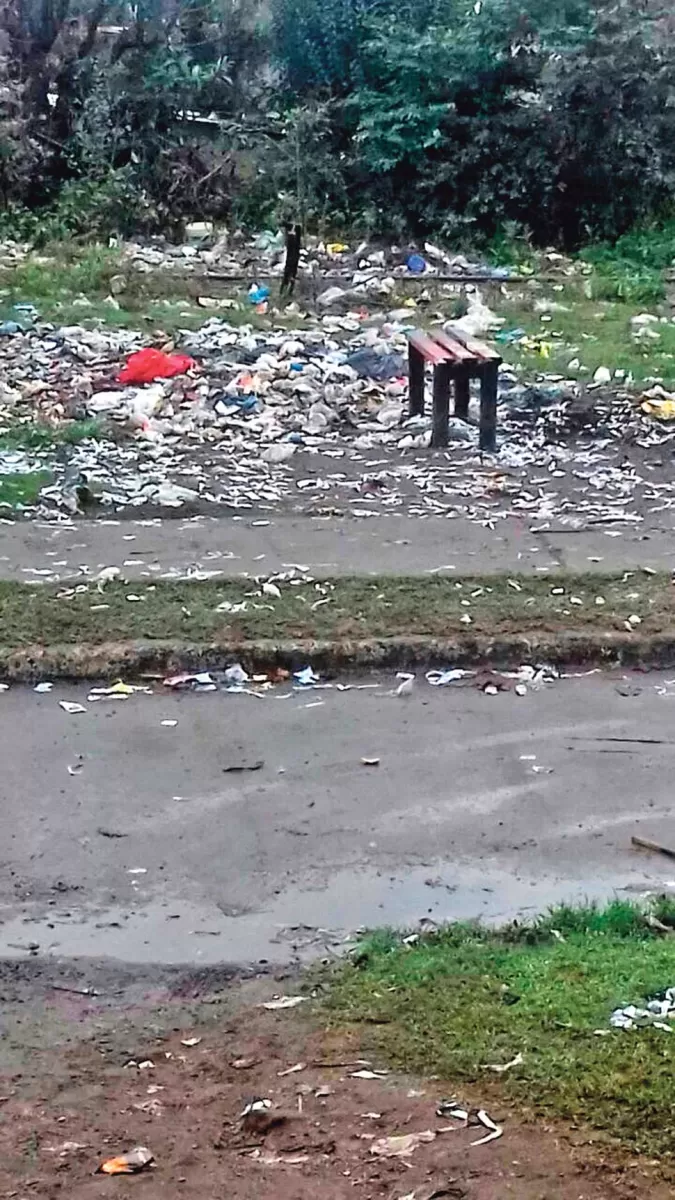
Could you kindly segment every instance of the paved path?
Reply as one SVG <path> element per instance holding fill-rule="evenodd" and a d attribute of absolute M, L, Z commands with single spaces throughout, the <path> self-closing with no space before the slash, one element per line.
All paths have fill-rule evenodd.
<path fill-rule="evenodd" d="M 629 840 L 635 831 L 675 846 L 672 774 L 675 761 L 675 683 L 661 696 L 662 675 L 638 675 L 627 688 L 620 676 L 563 680 L 520 700 L 513 693 L 490 698 L 473 688 L 438 690 L 421 681 L 408 700 L 386 694 L 393 680 L 362 690 L 317 690 L 288 695 L 285 687 L 261 699 L 245 694 L 138 695 L 126 701 L 87 702 L 85 691 L 56 686 L 50 695 L 15 688 L 1 697 L 0 749 L 3 765 L 3 869 L 0 879 L 0 954 L 26 958 L 35 943 L 42 954 L 109 956 L 133 963 L 285 961 L 338 948 L 348 932 L 365 925 L 414 923 L 423 917 L 504 919 L 560 900 L 675 887 L 675 871 L 666 858 L 632 851 Z M 65 697 L 83 702 L 87 712 L 68 716 L 57 702 Z M 380 766 L 363 766 L 363 757 L 379 757 Z"/>
<path fill-rule="evenodd" d="M 395 574 L 455 570 L 459 572 L 573 570 L 613 571 L 638 566 L 665 569 L 675 568 L 675 535 L 669 526 L 653 521 L 637 528 L 615 524 L 582 531 L 559 527 L 541 533 L 518 516 L 500 520 L 493 530 L 462 517 L 448 518 L 379 515 L 373 518 L 292 516 L 259 514 L 254 517 L 199 517 L 179 519 L 82 521 L 62 524 L 20 522 L 0 524 L 0 577 L 30 582 L 87 576 L 106 566 L 118 566 L 127 578 L 176 577 L 196 570 L 231 575 L 272 573 L 300 563 L 319 575 L 378 572 Z"/>

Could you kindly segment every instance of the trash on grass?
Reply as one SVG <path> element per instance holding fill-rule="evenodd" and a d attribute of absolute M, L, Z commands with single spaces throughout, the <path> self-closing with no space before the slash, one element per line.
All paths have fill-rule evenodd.
<path fill-rule="evenodd" d="M 611 1028 L 629 1030 L 646 1027 L 652 1027 L 673 1033 L 675 1013 L 675 987 L 669 987 L 648 999 L 644 1007 L 629 1005 L 614 1010 L 610 1017 L 609 1024 Z M 666 1017 L 670 1023 L 665 1023 Z"/>
<path fill-rule="evenodd" d="M 508 1071 L 512 1068 L 523 1064 L 524 1060 L 522 1053 L 518 1053 L 512 1060 L 504 1064 L 489 1063 L 481 1064 L 481 1069 L 489 1070 L 498 1074 L 502 1074 Z"/>

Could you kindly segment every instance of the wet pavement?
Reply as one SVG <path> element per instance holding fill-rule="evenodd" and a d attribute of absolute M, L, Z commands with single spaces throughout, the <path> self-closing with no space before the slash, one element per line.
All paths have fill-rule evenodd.
<path fill-rule="evenodd" d="M 43 955 L 109 957 L 132 963 L 279 963 L 338 953 L 355 929 L 384 924 L 415 927 L 420 921 L 480 917 L 491 922 L 534 913 L 553 902 L 675 888 L 675 870 L 664 856 L 641 854 L 630 847 L 633 833 L 675 846 L 671 780 L 675 683 L 656 673 L 631 677 L 594 675 L 560 681 L 521 698 L 512 693 L 491 697 L 472 687 L 433 689 L 421 678 L 409 699 L 391 696 L 392 678 L 364 690 L 277 691 L 260 698 L 245 694 L 154 694 L 90 703 L 85 690 L 56 684 L 49 695 L 15 688 L 1 696 L 0 746 L 4 765 L 3 867 L 0 897 L 0 956 L 23 958 Z M 60 699 L 78 700 L 87 710 L 71 716 L 58 707 Z M 364 766 L 363 758 L 380 758 L 379 766 Z"/>
<path fill-rule="evenodd" d="M 371 521 L 343 514 L 328 518 L 308 515 L 298 516 L 260 511 L 253 514 L 226 517 L 202 516 L 168 518 L 79 520 L 58 523 L 0 520 L 0 578 L 32 583 L 88 578 L 105 567 L 118 567 L 124 579 L 269 575 L 300 564 L 319 576 L 374 573 L 409 574 L 424 572 L 541 572 L 559 569 L 575 571 L 614 571 L 640 567 L 662 570 L 672 565 L 675 549 L 675 535 L 669 519 L 655 515 L 634 526 L 616 523 L 578 529 L 562 526 L 542 528 L 540 523 L 514 515 L 502 518 L 493 529 L 462 516 L 421 518 L 383 513 Z"/>

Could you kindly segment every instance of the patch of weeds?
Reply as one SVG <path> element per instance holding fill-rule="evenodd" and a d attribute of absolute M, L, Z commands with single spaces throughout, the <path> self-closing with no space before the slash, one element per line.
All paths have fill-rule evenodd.
<path fill-rule="evenodd" d="M 281 597 L 262 605 L 254 581 L 158 581 L 152 584 L 135 583 L 133 592 L 142 598 L 131 605 L 127 600 L 128 586 L 118 580 L 105 586 L 105 610 L 93 608 L 102 602 L 95 585 L 81 592 L 42 584 L 37 588 L 13 582 L 0 583 L 0 621 L 4 646 L 77 642 L 99 645 L 103 642 L 139 639 L 173 639 L 184 642 L 240 641 L 247 639 L 325 639 L 334 641 L 424 637 L 471 639 L 476 635 L 552 635 L 564 630 L 586 635 L 626 629 L 625 621 L 638 607 L 642 617 L 641 634 L 675 631 L 675 591 L 669 574 L 645 576 L 644 581 L 619 576 L 558 574 L 544 577 L 493 575 L 450 579 L 421 577 L 341 577 L 315 587 L 315 583 L 283 588 Z M 469 634 L 462 619 L 469 611 L 473 617 Z M 244 603 L 246 609 L 233 615 L 228 606 Z M 567 608 L 570 594 L 583 603 Z M 329 602 L 313 609 L 318 594 Z M 594 603 L 600 593 L 606 602 L 601 608 Z"/>
<path fill-rule="evenodd" d="M 0 449 L 18 449 L 35 451 L 46 450 L 59 445 L 77 445 L 88 439 L 101 439 L 105 433 L 105 428 L 102 422 L 96 419 L 68 421 L 53 425 L 41 421 L 16 423 L 5 429 L 0 431 Z"/>
<path fill-rule="evenodd" d="M 412 945 L 403 945 L 400 935 L 378 932 L 358 948 L 353 962 L 339 966 L 329 978 L 326 1008 L 331 1024 L 356 1030 L 364 1051 L 406 1071 L 433 1073 L 448 1080 L 451 1091 L 461 1080 L 488 1095 L 501 1094 L 530 1113 L 552 1115 L 602 1131 L 636 1151 L 672 1160 L 672 1077 L 675 1066 L 675 1039 L 659 1029 L 609 1030 L 609 1017 L 614 1008 L 643 1001 L 675 983 L 675 940 L 653 933 L 640 906 L 619 902 L 606 907 L 560 908 L 514 935 L 514 928 L 494 932 L 478 926 L 450 925 Z M 484 1064 L 508 1062 L 522 1053 L 523 1063 L 497 1078 Z"/>
<path fill-rule="evenodd" d="M 42 254 L 31 256 L 10 270 L 0 271 L 0 285 L 8 307 L 15 303 L 31 303 L 48 319 L 54 305 L 60 301 L 82 295 L 104 296 L 108 293 L 112 276 L 119 272 L 121 256 L 120 251 L 99 245 L 93 245 L 76 248 L 61 244 L 47 246 Z"/>
<path fill-rule="evenodd" d="M 580 255 L 582 260 L 593 265 L 595 269 L 592 279 L 592 295 L 594 299 L 617 300 L 642 306 L 655 305 L 664 299 L 664 271 L 675 264 L 675 219 L 658 224 L 634 228 L 623 235 L 613 243 L 601 243 L 585 248 Z"/>
<path fill-rule="evenodd" d="M 641 342 L 632 336 L 631 318 L 644 309 L 643 305 L 602 302 L 583 296 L 578 281 L 557 293 L 543 288 L 508 295 L 498 306 L 499 313 L 506 319 L 505 329 L 522 328 L 533 341 L 529 347 L 519 343 L 500 345 L 500 353 L 528 379 L 539 374 L 553 373 L 588 383 L 599 366 L 621 371 L 638 385 L 657 377 L 667 386 L 675 385 L 675 323 L 663 322 L 652 326 L 659 338 Z M 546 300 L 561 306 L 560 310 L 540 314 L 536 310 L 536 300 Z"/>
<path fill-rule="evenodd" d="M 51 482 L 51 474 L 47 471 L 36 471 L 32 472 L 0 474 L 0 506 L 15 509 L 32 506 L 37 503 L 41 490 Z"/>
<path fill-rule="evenodd" d="M 653 306 L 663 301 L 665 297 L 665 282 L 662 270 L 638 265 L 626 260 L 617 259 L 598 263 L 592 276 L 589 277 L 589 292 L 592 299 L 610 301 L 617 300 L 644 308 Z"/>

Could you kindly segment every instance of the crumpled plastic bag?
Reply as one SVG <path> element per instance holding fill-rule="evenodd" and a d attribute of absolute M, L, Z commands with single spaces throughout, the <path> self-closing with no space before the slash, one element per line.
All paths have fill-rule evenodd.
<path fill-rule="evenodd" d="M 643 394 L 644 398 L 641 407 L 642 411 L 661 420 L 675 420 L 675 393 L 666 391 L 662 386 L 656 385 Z"/>
<path fill-rule="evenodd" d="M 111 1175 L 134 1174 L 144 1170 L 154 1165 L 154 1156 L 148 1148 L 140 1146 L 126 1153 L 105 1161 L 98 1167 L 97 1172 Z"/>
<path fill-rule="evenodd" d="M 169 354 L 153 348 L 145 348 L 131 355 L 117 377 L 117 381 L 126 385 L 138 385 L 150 383 L 159 378 L 170 378 L 185 373 L 196 366 L 195 361 L 187 355 L 181 354 Z"/>

